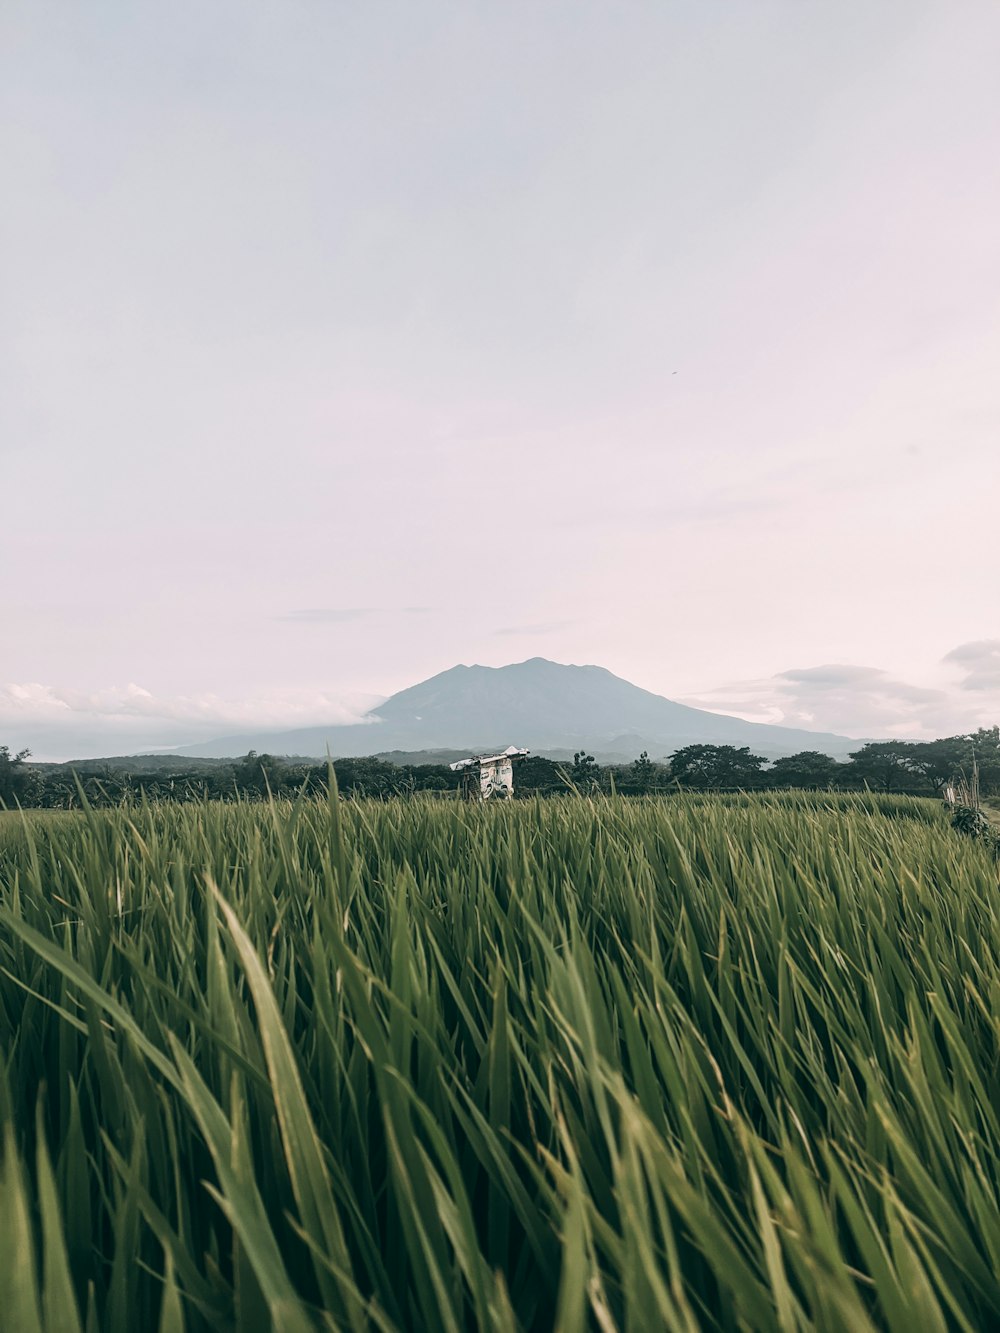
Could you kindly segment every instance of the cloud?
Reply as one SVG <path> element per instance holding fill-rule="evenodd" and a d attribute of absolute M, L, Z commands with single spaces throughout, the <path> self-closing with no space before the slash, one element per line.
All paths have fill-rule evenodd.
<path fill-rule="evenodd" d="M 831 663 L 787 670 L 765 679 L 734 682 L 682 702 L 716 711 L 735 714 L 751 720 L 860 737 L 904 737 L 920 739 L 959 733 L 995 723 L 1000 712 L 1000 699 L 979 698 L 970 701 L 967 691 L 1000 692 L 1000 641 L 986 640 L 960 646 L 948 654 L 944 662 L 961 666 L 966 676 L 957 688 L 949 684 L 920 684 L 899 678 L 881 668 L 859 664 Z"/>
<path fill-rule="evenodd" d="M 787 681 L 790 691 L 795 695 L 838 697 L 848 694 L 866 695 L 870 698 L 891 701 L 895 704 L 938 704 L 946 699 L 946 692 L 940 689 L 917 686 L 891 677 L 889 673 L 878 668 L 836 664 L 828 664 L 817 667 L 790 670 L 777 674 L 776 681 Z"/>
<path fill-rule="evenodd" d="M 523 624 L 499 628 L 494 631 L 494 636 L 519 636 L 542 635 L 553 633 L 566 628 L 575 623 L 568 620 L 557 620 L 557 621 Z"/>
<path fill-rule="evenodd" d="M 70 713 L 109 718 L 151 717 L 183 722 L 205 722 L 245 725 L 284 725 L 306 715 L 318 722 L 355 722 L 360 716 L 357 706 L 321 692 L 281 690 L 237 700 L 228 700 L 211 693 L 158 697 L 135 683 L 120 687 L 114 686 L 90 693 L 36 683 L 0 685 L 0 722 L 19 716 L 46 718 L 63 717 Z"/>
<path fill-rule="evenodd" d="M 421 606 L 408 606 L 399 608 L 310 608 L 293 610 L 274 618 L 282 621 L 304 623 L 337 624 L 360 620 L 379 615 L 422 615 L 429 614 L 433 608 Z"/>
<path fill-rule="evenodd" d="M 848 687 L 870 683 L 881 677 L 885 677 L 887 673 L 877 668 L 840 664 L 826 664 L 818 667 L 794 669 L 779 673 L 774 679 L 786 679 L 793 682 L 802 682 L 819 689 Z"/>
<path fill-rule="evenodd" d="M 1000 691 L 1000 639 L 988 639 L 969 642 L 958 646 L 945 656 L 944 663 L 953 663 L 961 668 L 965 674 L 958 687 L 967 691 Z"/>
<path fill-rule="evenodd" d="M 341 695 L 311 690 L 273 690 L 235 699 L 208 692 L 191 695 L 157 695 L 135 683 L 88 692 L 37 682 L 0 684 L 0 741 L 18 749 L 27 745 L 38 759 L 64 759 L 142 749 L 165 748 L 245 730 L 282 730 L 314 725 L 349 725 L 364 721 L 369 710 L 382 700 L 380 696 L 358 693 Z"/>
<path fill-rule="evenodd" d="M 280 620 L 304 623 L 343 623 L 362 619 L 375 614 L 374 608 L 309 608 L 294 610 L 275 618 Z"/>

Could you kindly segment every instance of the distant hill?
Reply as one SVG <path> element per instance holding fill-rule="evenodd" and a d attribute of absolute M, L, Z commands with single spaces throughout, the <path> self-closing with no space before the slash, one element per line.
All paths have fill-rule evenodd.
<path fill-rule="evenodd" d="M 769 759 L 808 749 L 843 758 L 861 742 L 840 736 L 755 723 L 682 705 L 640 688 L 598 666 L 565 665 L 537 658 L 500 668 L 458 665 L 396 694 L 367 714 L 363 722 L 348 726 L 313 727 L 280 732 L 248 732 L 181 748 L 174 755 L 211 758 L 235 757 L 253 750 L 279 755 L 352 757 L 397 751 L 409 755 L 429 751 L 480 752 L 514 743 L 561 759 L 584 747 L 600 760 L 629 760 L 644 750 L 657 759 L 685 745 L 695 743 L 746 745 Z"/>

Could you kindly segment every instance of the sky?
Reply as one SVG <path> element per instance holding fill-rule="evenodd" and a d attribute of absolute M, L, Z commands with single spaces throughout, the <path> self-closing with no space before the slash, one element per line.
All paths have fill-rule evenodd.
<path fill-rule="evenodd" d="M 489 3 L 183 0 L 6 0 L 0 12 L 0 497 L 0 742 L 54 759 L 174 745 L 256 727 L 352 721 L 380 698 L 459 662 L 500 665 L 534 656 L 600 665 L 666 697 L 751 718 L 860 736 L 934 736 L 1000 721 L 1000 610 L 995 573 L 1000 472 L 1000 10 L 993 0 L 580 0 Z"/>

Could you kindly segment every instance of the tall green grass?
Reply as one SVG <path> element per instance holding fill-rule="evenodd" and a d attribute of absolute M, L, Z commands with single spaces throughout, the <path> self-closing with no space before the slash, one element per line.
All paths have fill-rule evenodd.
<path fill-rule="evenodd" d="M 492 808 L 422 802 L 154 807 L 5 826 L 0 841 L 0 1322 L 12 1330 L 436 1330 L 976 1330 L 1000 1326 L 1000 916 L 995 863 L 920 799 L 823 795 L 530 802 Z"/>

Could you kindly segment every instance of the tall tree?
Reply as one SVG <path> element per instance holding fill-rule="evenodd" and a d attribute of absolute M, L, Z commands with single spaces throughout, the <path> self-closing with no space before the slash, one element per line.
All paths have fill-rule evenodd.
<path fill-rule="evenodd" d="M 968 737 L 956 736 L 914 744 L 908 762 L 912 771 L 922 777 L 933 791 L 939 792 L 959 774 L 970 772 L 974 755 L 974 746 Z"/>
<path fill-rule="evenodd" d="M 982 728 L 964 738 L 970 743 L 970 749 L 974 756 L 979 774 L 980 788 L 984 794 L 1000 794 L 1000 727 L 995 726 L 991 728 Z"/>
<path fill-rule="evenodd" d="M 670 776 L 681 785 L 701 789 L 749 789 L 762 785 L 762 768 L 766 760 L 761 756 L 752 754 L 749 747 L 736 747 L 725 745 L 696 744 L 681 748 L 670 756 Z"/>
<path fill-rule="evenodd" d="M 886 792 L 897 791 L 920 784 L 922 776 L 916 769 L 914 754 L 916 743 L 900 741 L 880 741 L 868 743 L 850 754 L 850 763 L 843 767 L 842 776 L 851 783 Z"/>

